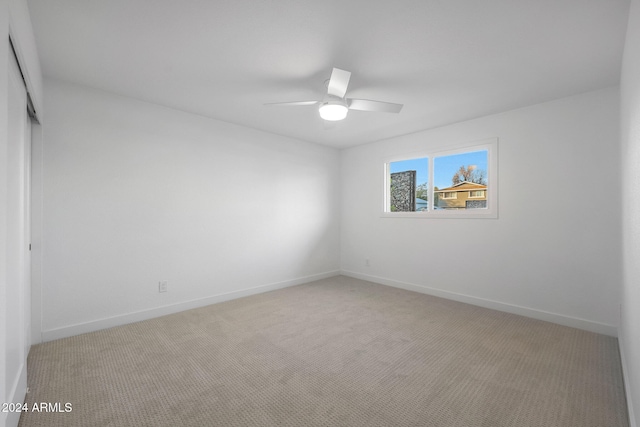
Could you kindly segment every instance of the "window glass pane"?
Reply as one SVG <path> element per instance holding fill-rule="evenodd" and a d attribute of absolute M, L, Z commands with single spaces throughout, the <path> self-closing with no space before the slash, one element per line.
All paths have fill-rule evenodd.
<path fill-rule="evenodd" d="M 428 157 L 392 162 L 389 163 L 390 178 L 389 183 L 389 201 L 388 212 L 407 212 L 424 211 L 428 210 L 428 190 L 427 186 L 428 174 Z"/>
<path fill-rule="evenodd" d="M 433 158 L 434 178 L 434 208 L 451 210 L 470 209 L 483 209 L 487 208 L 488 171 L 488 150 L 469 152 L 437 157 Z"/>

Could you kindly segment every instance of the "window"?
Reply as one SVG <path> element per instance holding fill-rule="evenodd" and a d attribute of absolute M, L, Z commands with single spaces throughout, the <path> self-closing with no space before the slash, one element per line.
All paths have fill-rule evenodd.
<path fill-rule="evenodd" d="M 399 159 L 392 159 L 385 163 L 384 207 L 382 217 L 445 218 L 497 218 L 497 138 L 468 146 L 442 151 L 425 152 Z"/>
<path fill-rule="evenodd" d="M 428 191 L 427 187 L 428 175 L 428 158 L 416 158 L 412 159 L 399 161 L 389 163 L 390 180 L 389 181 L 389 208 L 390 212 L 420 212 L 428 210 Z"/>

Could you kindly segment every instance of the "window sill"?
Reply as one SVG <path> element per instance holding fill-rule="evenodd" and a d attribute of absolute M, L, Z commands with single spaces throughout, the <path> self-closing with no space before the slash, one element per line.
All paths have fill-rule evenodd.
<path fill-rule="evenodd" d="M 483 209 L 481 213 L 479 209 L 472 212 L 469 210 L 441 210 L 422 212 L 382 212 L 380 215 L 381 218 L 401 218 L 424 219 L 497 219 L 498 215 L 497 212 Z"/>

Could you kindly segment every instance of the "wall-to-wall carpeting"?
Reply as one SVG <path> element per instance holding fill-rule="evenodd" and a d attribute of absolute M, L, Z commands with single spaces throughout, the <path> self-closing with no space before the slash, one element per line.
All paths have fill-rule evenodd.
<path fill-rule="evenodd" d="M 615 427 L 628 425 L 617 342 L 615 338 L 346 277 L 337 277 L 200 308 L 147 321 L 45 343 L 33 347 L 29 356 L 28 412 L 22 414 L 20 426 L 29 426 L 390 426 L 476 426 Z M 42 402 L 50 403 L 42 413 L 30 410 Z"/>

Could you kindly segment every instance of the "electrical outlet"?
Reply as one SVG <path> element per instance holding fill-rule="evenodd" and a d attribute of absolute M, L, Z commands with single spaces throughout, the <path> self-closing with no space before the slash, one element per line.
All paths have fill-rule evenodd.
<path fill-rule="evenodd" d="M 161 281 L 159 282 L 158 291 L 160 293 L 167 292 L 168 284 L 168 282 L 166 281 Z"/>

